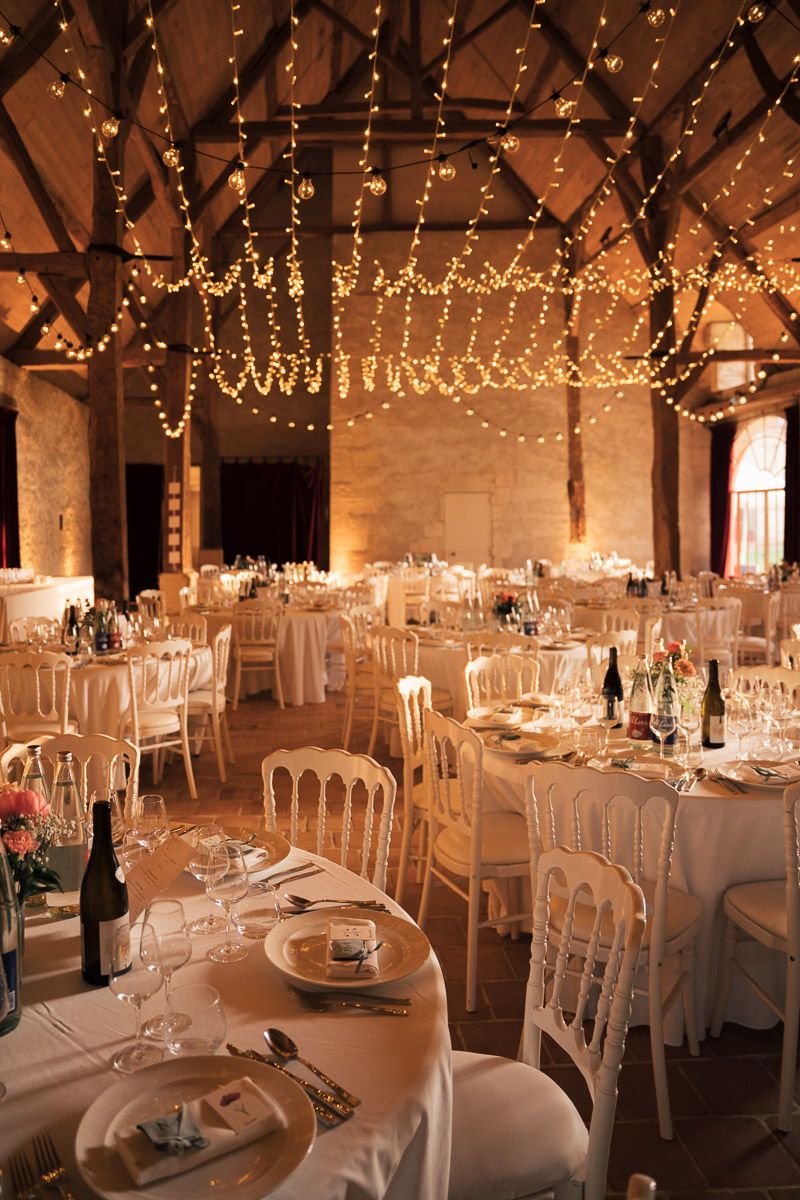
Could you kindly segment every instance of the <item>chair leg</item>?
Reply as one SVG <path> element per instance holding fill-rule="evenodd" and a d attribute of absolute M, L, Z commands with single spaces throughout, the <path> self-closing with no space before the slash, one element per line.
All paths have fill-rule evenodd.
<path fill-rule="evenodd" d="M 424 881 L 421 896 L 417 919 L 418 924 L 423 928 L 427 918 L 432 890 L 433 878 L 433 839 L 429 833 L 428 852 L 426 859 Z"/>
<path fill-rule="evenodd" d="M 737 940 L 737 926 L 727 918 L 723 949 L 723 958 L 720 967 L 718 990 L 713 1013 L 710 1030 L 712 1036 L 716 1037 L 720 1035 L 729 998 L 732 983 L 733 971 L 733 962 Z"/>
<path fill-rule="evenodd" d="M 673 1140 L 674 1132 L 671 1114 L 664 1042 L 663 985 L 662 970 L 659 964 L 651 963 L 649 968 L 648 989 L 648 1010 L 650 1039 L 660 1136 L 665 1140 Z"/>
<path fill-rule="evenodd" d="M 241 677 L 242 673 L 241 666 L 241 658 L 237 656 L 235 663 L 234 686 L 233 692 L 232 707 L 233 711 L 237 711 L 240 697 L 241 685 Z"/>
<path fill-rule="evenodd" d="M 416 866 L 415 877 L 417 883 L 421 883 L 424 875 L 424 867 L 429 843 L 430 833 L 430 823 L 426 816 L 418 825 L 419 833 L 419 849 L 416 861 Z"/>
<path fill-rule="evenodd" d="M 409 809 L 404 816 L 397 882 L 394 897 L 397 902 L 401 903 L 404 890 L 410 857 L 411 848 L 414 832 L 413 805 L 409 805 Z"/>
<path fill-rule="evenodd" d="M 376 682 L 374 700 L 373 718 L 369 743 L 367 751 L 368 756 L 372 756 L 377 738 L 380 702 L 380 689 Z"/>
<path fill-rule="evenodd" d="M 342 746 L 345 750 L 349 750 L 354 717 L 355 701 L 355 688 L 351 689 L 348 684 L 346 688 L 345 705 L 345 712 L 342 736 Z"/>
<path fill-rule="evenodd" d="M 153 777 L 154 785 L 158 785 L 161 781 L 164 765 L 164 751 L 159 749 L 153 749 Z"/>
<path fill-rule="evenodd" d="M 681 968 L 683 976 L 682 989 L 682 997 L 684 1020 L 689 1051 L 692 1056 L 698 1056 L 700 1052 L 699 1035 L 695 1002 L 695 965 L 694 942 L 682 951 L 680 958 Z"/>
<path fill-rule="evenodd" d="M 232 746 L 228 721 L 227 716 L 227 709 L 222 714 L 221 720 L 225 741 L 225 748 L 228 761 L 234 765 L 236 761 Z"/>
<path fill-rule="evenodd" d="M 273 689 L 274 695 L 277 700 L 281 711 L 285 708 L 283 687 L 278 658 L 275 657 L 273 669 Z"/>
<path fill-rule="evenodd" d="M 784 1026 L 777 1128 L 787 1133 L 791 1131 L 798 1041 L 798 1023 L 800 1019 L 800 963 L 787 957 L 787 975 L 784 1011 Z"/>
<path fill-rule="evenodd" d="M 467 925 L 466 1003 L 466 1011 L 471 1012 L 476 1011 L 478 934 L 480 895 L 480 881 L 477 877 L 470 880 Z"/>
<path fill-rule="evenodd" d="M 181 721 L 181 748 L 190 796 L 191 800 L 197 800 L 198 796 L 195 782 L 188 738 L 188 732 L 185 721 Z"/>
<path fill-rule="evenodd" d="M 222 733 L 220 719 L 220 714 L 214 709 L 211 713 L 211 718 L 214 743 L 219 773 L 221 782 L 226 783 L 226 771 L 222 740 Z"/>

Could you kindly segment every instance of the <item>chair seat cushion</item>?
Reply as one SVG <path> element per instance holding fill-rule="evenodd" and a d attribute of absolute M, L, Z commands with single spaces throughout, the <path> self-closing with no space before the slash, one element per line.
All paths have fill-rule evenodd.
<path fill-rule="evenodd" d="M 693 896 L 679 889 L 668 888 L 666 930 L 665 935 L 667 944 L 684 936 L 701 917 L 703 910 L 702 902 Z M 576 907 L 574 923 L 574 937 L 580 941 L 587 942 L 592 929 L 596 910 L 592 904 L 579 902 Z M 651 921 L 654 909 L 655 881 L 644 881 L 640 884 L 645 900 L 647 922 L 642 945 L 646 948 L 650 943 Z M 566 903 L 563 897 L 551 892 L 550 902 L 551 922 L 554 928 L 561 930 Z M 607 910 L 601 928 L 601 940 L 603 945 L 609 946 L 613 937 L 613 923 L 611 915 Z"/>
<path fill-rule="evenodd" d="M 449 1200 L 508 1200 L 528 1196 L 567 1181 L 581 1172 L 588 1149 L 588 1131 L 568 1095 L 546 1074 L 526 1064 L 494 1056 L 456 1051 L 452 1053 L 453 1075 L 453 1119 Z"/>
<path fill-rule="evenodd" d="M 180 730 L 180 720 L 178 714 L 173 709 L 154 709 L 140 709 L 138 716 L 140 737 L 147 737 L 158 736 Z"/>
<path fill-rule="evenodd" d="M 239 643 L 239 655 L 243 663 L 253 660 L 260 662 L 271 662 L 274 658 L 274 643 L 269 645 L 265 644 L 245 644 Z"/>
<path fill-rule="evenodd" d="M 190 693 L 188 699 L 188 711 L 193 714 L 210 711 L 216 708 L 216 712 L 223 712 L 226 706 L 226 698 L 224 692 L 219 692 L 215 695 L 211 689 L 199 689 Z"/>
<path fill-rule="evenodd" d="M 34 735 L 40 733 L 54 736 L 61 733 L 61 720 L 51 721 L 40 718 L 12 718 L 6 719 L 6 724 L 9 740 L 14 741 L 27 741 Z M 77 724 L 73 721 L 67 721 L 66 732 L 71 733 L 78 733 Z"/>
<path fill-rule="evenodd" d="M 784 946 L 788 938 L 786 900 L 786 880 L 772 880 L 735 885 L 726 891 L 724 899 L 725 912 L 760 941 L 775 948 Z"/>
<path fill-rule="evenodd" d="M 503 865 L 525 863 L 529 862 L 528 834 L 525 819 L 517 813 L 497 812 L 482 815 L 481 860 L 485 865 Z M 468 873 L 470 857 L 470 838 L 458 828 L 450 827 L 441 830 L 437 836 L 435 850 L 437 859 L 450 870 L 463 875 Z"/>

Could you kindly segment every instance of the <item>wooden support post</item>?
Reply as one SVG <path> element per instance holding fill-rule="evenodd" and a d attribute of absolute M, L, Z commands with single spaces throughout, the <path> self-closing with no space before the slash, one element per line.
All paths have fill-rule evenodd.
<path fill-rule="evenodd" d="M 659 355 L 671 355 L 657 360 L 664 365 L 654 374 L 651 384 L 651 411 L 653 434 L 652 496 L 653 546 L 656 574 L 680 570 L 679 489 L 679 419 L 674 407 L 667 404 L 663 391 L 663 380 L 675 371 L 672 353 L 676 344 L 674 320 L 674 293 L 672 287 L 651 288 L 649 308 L 649 332 L 651 345 L 655 346 Z M 672 260 L 670 245 L 676 217 L 676 211 L 663 181 L 648 204 L 648 239 L 650 250 L 648 266 L 651 272 L 668 270 Z M 646 190 L 652 188 L 665 166 L 664 146 L 659 136 L 642 139 L 642 166 Z"/>
<path fill-rule="evenodd" d="M 201 545 L 204 551 L 222 552 L 220 443 L 218 421 L 218 390 L 203 370 L 199 376 L 194 411 L 196 415 L 195 426 L 199 434 L 201 458 Z"/>
<path fill-rule="evenodd" d="M 581 387 L 577 373 L 580 353 L 579 322 L 580 300 L 572 290 L 563 290 L 565 325 L 565 350 L 570 366 L 570 379 L 567 385 L 566 411 L 567 415 L 567 457 L 568 475 L 567 485 L 570 523 L 570 543 L 580 543 L 586 539 L 586 514 L 584 472 L 581 426 Z M 575 277 L 578 267 L 574 241 L 562 239 L 564 247 L 564 263 L 570 280 Z"/>
<path fill-rule="evenodd" d="M 187 572 L 192 568 L 190 509 L 191 420 L 187 418 L 182 435 L 178 437 L 165 437 L 165 496 L 162 545 L 162 574 L 170 574 Z M 191 289 L 183 288 L 172 296 L 170 318 L 170 347 L 167 352 L 166 391 L 163 401 L 169 428 L 174 429 L 183 417 L 190 382 L 192 359 L 189 349 L 191 338 Z M 173 269 L 176 279 L 185 272 L 184 229 L 173 229 Z"/>

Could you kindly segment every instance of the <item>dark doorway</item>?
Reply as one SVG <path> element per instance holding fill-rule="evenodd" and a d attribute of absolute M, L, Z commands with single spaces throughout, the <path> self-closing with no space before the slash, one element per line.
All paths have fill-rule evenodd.
<path fill-rule="evenodd" d="M 16 427 L 17 411 L 0 406 L 0 568 L 20 567 L 17 472 Z"/>
<path fill-rule="evenodd" d="M 280 564 L 287 561 L 313 561 L 321 568 L 328 568 L 328 486 L 327 465 L 324 459 L 299 460 L 223 460 L 221 467 L 221 497 L 223 549 L 225 561 L 231 563 L 238 553 L 253 556 L 262 554 L 271 561 Z"/>
<path fill-rule="evenodd" d="M 161 533 L 164 469 L 162 465 L 144 464 L 126 464 L 128 545 L 130 592 L 132 598 L 143 589 L 157 587 L 161 563 Z"/>

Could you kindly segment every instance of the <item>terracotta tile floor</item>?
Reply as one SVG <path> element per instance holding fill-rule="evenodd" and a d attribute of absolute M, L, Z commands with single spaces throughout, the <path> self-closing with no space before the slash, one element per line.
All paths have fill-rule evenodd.
<path fill-rule="evenodd" d="M 670 1049 L 668 1066 L 676 1137 L 667 1144 L 658 1136 L 647 1030 L 640 1027 L 629 1032 L 609 1173 L 609 1192 L 623 1192 L 628 1173 L 641 1170 L 657 1178 L 660 1195 L 689 1200 L 702 1196 L 730 1200 L 800 1200 L 800 1113 L 795 1132 L 787 1136 L 775 1133 L 781 1039 L 780 1028 L 760 1032 L 727 1025 L 720 1040 L 706 1039 L 696 1060 L 683 1048 Z M 189 800 L 182 768 L 177 760 L 168 767 L 162 787 L 171 815 L 177 819 L 218 816 L 228 822 L 256 828 L 262 820 L 260 762 L 271 750 L 313 744 L 331 748 L 341 743 L 342 698 L 334 695 L 325 705 L 283 710 L 264 696 L 245 700 L 230 718 L 236 764 L 230 768 L 228 783 L 220 785 L 213 754 L 206 750 L 194 760 L 200 800 Z M 465 907 L 457 896 L 440 887 L 436 889 L 428 931 L 446 977 L 453 1046 L 459 1048 L 516 1057 L 528 968 L 529 944 L 502 939 L 489 929 L 481 934 L 478 1012 L 468 1015 L 464 1008 L 465 950 Z M 563 1054 L 545 1051 L 544 1064 L 585 1113 L 585 1090 L 576 1069 L 566 1063 Z M 364 717 L 357 721 L 352 749 L 366 750 L 369 725 Z M 412 882 L 404 901 L 415 915 L 420 888 Z M 313 808 L 309 806 L 305 822 L 304 843 L 313 831 Z M 384 759 L 400 775 L 400 760 Z M 399 846 L 395 844 L 391 861 L 395 870 Z M 146 765 L 143 785 L 148 787 L 149 769 Z"/>

